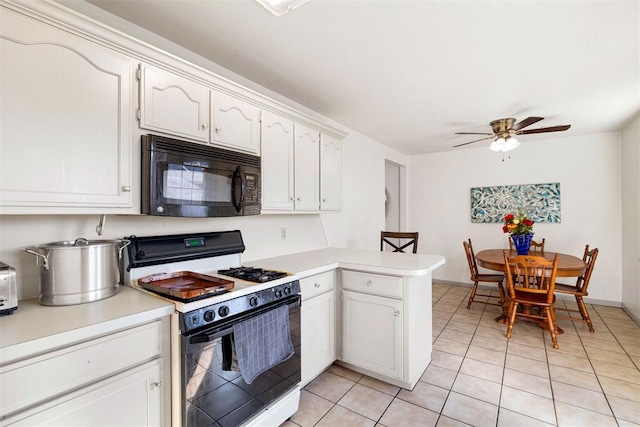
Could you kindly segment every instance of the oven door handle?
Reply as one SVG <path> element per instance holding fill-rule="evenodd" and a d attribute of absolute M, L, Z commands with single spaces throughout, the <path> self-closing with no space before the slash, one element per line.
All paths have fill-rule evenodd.
<path fill-rule="evenodd" d="M 276 304 L 271 305 L 267 305 L 245 316 L 227 321 L 216 326 L 212 325 L 209 329 L 202 330 L 201 331 L 183 335 L 189 339 L 190 344 L 210 342 L 225 335 L 233 333 L 233 324 L 245 320 L 250 317 L 264 313 L 283 305 L 287 305 L 292 309 L 301 306 L 301 294 L 294 294 L 280 301 Z"/>
<path fill-rule="evenodd" d="M 205 343 L 214 341 L 226 335 L 233 333 L 233 327 L 231 326 L 220 330 L 215 330 L 210 333 L 205 333 L 193 335 L 189 337 L 189 343 L 192 344 Z"/>

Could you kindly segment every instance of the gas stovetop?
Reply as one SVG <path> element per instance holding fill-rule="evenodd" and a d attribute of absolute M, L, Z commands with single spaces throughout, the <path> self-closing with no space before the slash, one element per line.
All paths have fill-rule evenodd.
<path fill-rule="evenodd" d="M 125 266 L 125 282 L 134 288 L 141 289 L 174 303 L 178 312 L 185 313 L 203 309 L 207 306 L 242 297 L 246 299 L 248 305 L 252 301 L 259 301 L 260 305 L 269 299 L 260 294 L 267 289 L 278 299 L 285 297 L 294 282 L 298 282 L 296 276 L 286 272 L 248 267 L 242 267 L 241 254 L 245 249 L 240 230 L 176 235 L 132 237 L 125 238 L 132 242 L 127 247 Z M 203 295 L 193 299 L 177 299 L 171 295 L 161 295 L 142 286 L 140 282 L 156 283 L 160 278 L 180 288 L 182 279 L 199 280 L 206 282 L 232 281 L 233 285 L 226 286 L 224 291 L 218 286 L 203 285 Z"/>
<path fill-rule="evenodd" d="M 261 268 L 245 267 L 239 267 L 235 268 L 218 270 L 218 274 L 257 283 L 262 283 L 267 282 L 288 276 L 289 273 L 273 270 L 266 270 Z"/>

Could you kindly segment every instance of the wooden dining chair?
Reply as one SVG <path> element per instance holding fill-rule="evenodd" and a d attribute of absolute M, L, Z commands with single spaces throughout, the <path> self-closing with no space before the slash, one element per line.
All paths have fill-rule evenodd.
<path fill-rule="evenodd" d="M 579 312 L 582 318 L 588 325 L 590 332 L 595 332 L 585 304 L 582 298 L 589 295 L 587 291 L 593 269 L 599 252 L 598 248 L 589 249 L 589 245 L 586 245 L 583 256 L 582 258 L 586 265 L 585 273 L 578 277 L 574 285 L 558 283 L 555 286 L 555 292 L 559 293 L 572 295 L 575 297 L 578 308 L 578 310 L 566 308 L 562 311 L 575 312 Z M 560 316 L 558 317 L 567 318 L 571 320 L 575 320 L 575 318 Z"/>
<path fill-rule="evenodd" d="M 467 241 L 463 241 L 463 245 L 469 266 L 470 274 L 470 278 L 473 284 L 467 306 L 467 309 L 470 309 L 472 303 L 477 302 L 492 305 L 503 306 L 505 301 L 505 292 L 503 287 L 504 275 L 500 274 L 480 274 L 478 271 L 477 263 L 473 249 L 471 239 Z M 497 284 L 499 295 L 485 294 L 481 294 L 477 293 L 478 286 L 479 282 L 484 282 Z M 476 300 L 475 297 L 482 297 L 489 298 L 489 300 Z M 496 299 L 498 299 L 498 302 L 490 302 Z"/>
<path fill-rule="evenodd" d="M 545 239 L 544 237 L 540 242 L 538 242 L 534 240 L 531 241 L 530 248 L 530 252 L 537 252 L 544 253 Z M 509 238 L 509 246 L 511 251 L 515 250 L 513 242 L 511 238 Z"/>
<path fill-rule="evenodd" d="M 383 251 L 385 243 L 386 244 L 392 247 L 394 252 L 405 252 L 404 250 L 412 246 L 412 252 L 417 254 L 418 244 L 419 232 L 397 232 L 381 231 L 380 250 Z M 398 239 L 397 241 L 389 240 L 391 239 Z"/>
<path fill-rule="evenodd" d="M 554 293 L 558 262 L 558 254 L 556 253 L 552 262 L 541 256 L 520 255 L 510 259 L 506 252 L 503 252 L 506 270 L 505 274 L 507 285 L 507 327 L 506 338 L 511 337 L 516 317 L 520 317 L 534 320 L 550 332 L 553 348 L 558 348 L 557 337 L 557 327 L 554 303 L 555 299 Z M 522 311 L 518 312 L 518 306 L 522 306 Z M 536 307 L 540 312 L 531 310 Z"/>

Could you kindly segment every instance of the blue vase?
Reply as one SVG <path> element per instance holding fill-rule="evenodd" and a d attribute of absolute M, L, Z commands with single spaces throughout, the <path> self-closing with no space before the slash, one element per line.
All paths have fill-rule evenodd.
<path fill-rule="evenodd" d="M 529 250 L 530 246 L 534 233 L 528 233 L 530 234 L 514 235 L 511 236 L 518 255 L 528 255 Z"/>

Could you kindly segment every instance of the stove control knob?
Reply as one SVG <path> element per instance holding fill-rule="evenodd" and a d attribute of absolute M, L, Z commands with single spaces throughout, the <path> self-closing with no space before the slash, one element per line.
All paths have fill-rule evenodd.
<path fill-rule="evenodd" d="M 289 287 L 285 287 L 284 290 L 284 294 L 287 296 L 291 294 L 291 288 Z"/>
<path fill-rule="evenodd" d="M 249 303 L 251 307 L 256 307 L 258 304 L 258 298 L 254 296 L 253 296 L 249 299 Z"/>
<path fill-rule="evenodd" d="M 226 306 L 221 306 L 218 310 L 218 312 L 219 316 L 224 317 L 228 315 L 229 313 L 229 308 Z"/>
<path fill-rule="evenodd" d="M 215 312 L 212 310 L 208 310 L 204 312 L 204 319 L 206 322 L 210 322 L 214 320 L 215 316 Z"/>
<path fill-rule="evenodd" d="M 282 291 L 281 289 L 277 289 L 275 292 L 276 299 L 277 298 L 281 298 L 282 296 Z"/>

